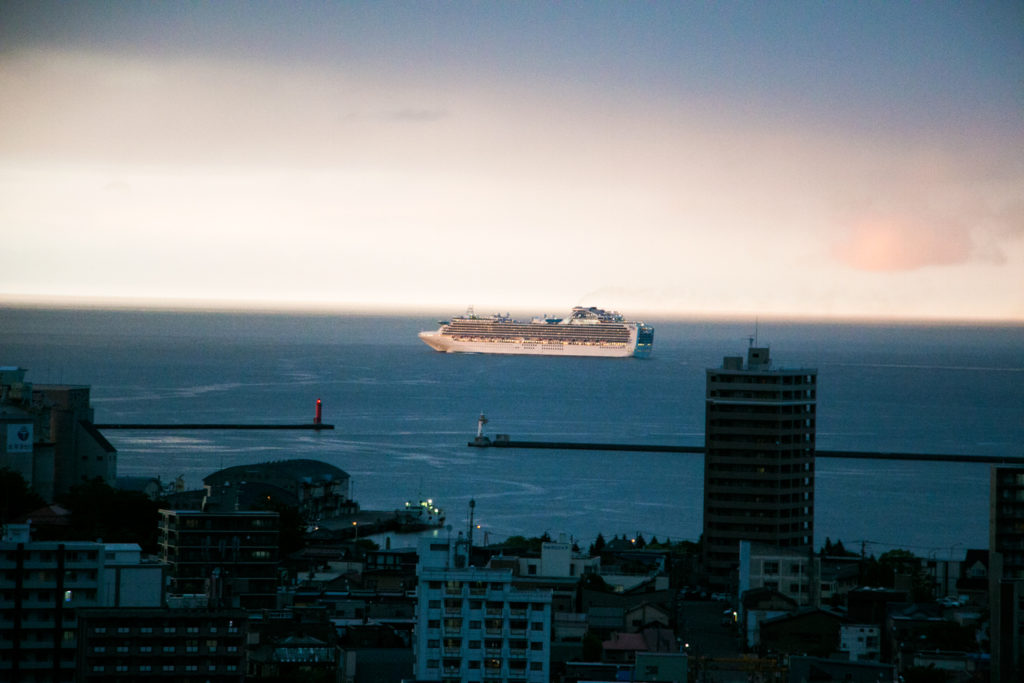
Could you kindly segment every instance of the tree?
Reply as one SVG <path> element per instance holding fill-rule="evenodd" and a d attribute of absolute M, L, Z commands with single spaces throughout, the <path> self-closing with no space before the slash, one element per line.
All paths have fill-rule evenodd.
<path fill-rule="evenodd" d="M 37 494 L 31 490 L 21 473 L 3 466 L 0 470 L 0 524 L 5 524 L 45 505 L 45 501 Z"/>
<path fill-rule="evenodd" d="M 602 643 L 602 639 L 596 634 L 587 630 L 582 639 L 582 656 L 584 661 L 594 662 L 601 661 L 603 652 Z"/>
<path fill-rule="evenodd" d="M 606 542 L 602 534 L 599 532 L 595 540 L 591 545 L 589 549 L 589 555 L 592 557 L 600 554 L 606 545 Z"/>
<path fill-rule="evenodd" d="M 57 498 L 59 502 L 70 511 L 69 540 L 94 540 L 102 538 L 106 542 L 138 543 L 145 553 L 156 553 L 159 521 L 159 504 L 140 492 L 115 489 L 99 478 L 74 486 L 70 491 Z"/>

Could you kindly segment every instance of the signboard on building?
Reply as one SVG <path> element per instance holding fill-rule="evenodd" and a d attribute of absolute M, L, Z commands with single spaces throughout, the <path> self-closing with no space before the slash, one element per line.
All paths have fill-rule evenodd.
<path fill-rule="evenodd" d="M 26 424 L 6 424 L 7 437 L 6 442 L 6 453 L 31 453 L 33 448 L 33 426 L 30 422 Z"/>

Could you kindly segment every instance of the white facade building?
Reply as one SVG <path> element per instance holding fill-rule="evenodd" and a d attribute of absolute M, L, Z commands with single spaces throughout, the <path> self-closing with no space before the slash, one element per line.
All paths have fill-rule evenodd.
<path fill-rule="evenodd" d="M 840 651 L 846 653 L 851 661 L 879 661 L 881 652 L 880 640 L 881 636 L 881 630 L 877 625 L 865 624 L 842 624 L 840 628 Z"/>
<path fill-rule="evenodd" d="M 739 598 L 748 590 L 763 587 L 773 589 L 795 601 L 798 607 L 810 606 L 820 607 L 819 564 L 821 560 L 804 549 L 779 547 L 747 541 L 739 541 Z"/>
<path fill-rule="evenodd" d="M 424 538 L 419 553 L 415 647 L 415 675 L 417 679 L 470 683 L 493 683 L 513 681 L 540 683 L 548 681 L 550 676 L 550 650 L 552 615 L 550 590 L 519 590 L 513 584 L 512 570 L 469 567 L 449 543 Z"/>

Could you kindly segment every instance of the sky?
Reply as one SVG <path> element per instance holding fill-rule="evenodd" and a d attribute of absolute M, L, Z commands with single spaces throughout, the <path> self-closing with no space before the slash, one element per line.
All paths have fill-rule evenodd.
<path fill-rule="evenodd" d="M 591 304 L 636 314 L 1024 321 L 1024 2 L 229 2 L 4 2 L 0 17 L 0 302 L 43 301 L 346 308 L 556 312 Z"/>

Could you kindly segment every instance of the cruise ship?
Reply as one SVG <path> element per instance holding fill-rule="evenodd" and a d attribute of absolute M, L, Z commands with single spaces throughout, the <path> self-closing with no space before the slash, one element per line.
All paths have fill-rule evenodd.
<path fill-rule="evenodd" d="M 507 315 L 476 316 L 471 308 L 463 315 L 442 322 L 439 330 L 420 332 L 419 337 L 428 345 L 438 351 L 450 353 L 462 352 L 471 353 L 579 356 L 606 357 L 649 357 L 652 351 L 654 329 L 641 322 L 626 321 L 620 314 L 593 307 L 574 307 L 567 318 L 558 318 L 544 316 L 528 321 L 516 321 Z"/>

